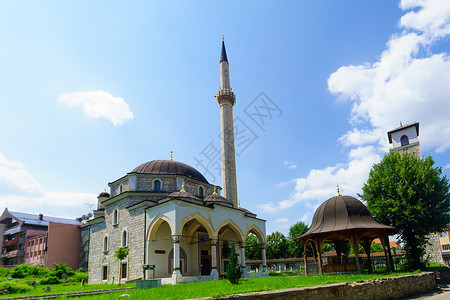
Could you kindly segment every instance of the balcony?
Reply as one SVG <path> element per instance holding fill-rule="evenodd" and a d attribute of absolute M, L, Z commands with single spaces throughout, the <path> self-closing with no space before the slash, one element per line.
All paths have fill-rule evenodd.
<path fill-rule="evenodd" d="M 3 247 L 5 247 L 17 244 L 19 243 L 19 238 L 17 238 L 7 241 L 3 242 Z"/>
<path fill-rule="evenodd" d="M 4 253 L 3 252 L 1 257 L 2 259 L 5 258 L 10 258 L 20 256 L 18 257 L 23 256 L 24 256 L 24 250 L 22 249 L 18 250 L 15 250 Z"/>

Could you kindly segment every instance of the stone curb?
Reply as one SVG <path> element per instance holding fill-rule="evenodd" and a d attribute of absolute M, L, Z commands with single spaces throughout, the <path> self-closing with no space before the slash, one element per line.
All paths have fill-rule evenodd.
<path fill-rule="evenodd" d="M 84 291 L 80 292 L 62 293 L 52 294 L 38 295 L 24 296 L 14 297 L 0 298 L 1 299 L 10 299 L 8 300 L 17 299 L 47 299 L 60 297 L 64 296 L 67 297 L 82 296 L 99 294 L 104 293 L 109 293 L 128 290 L 135 289 L 135 287 L 127 287 L 123 288 L 108 289 L 100 290 Z"/>

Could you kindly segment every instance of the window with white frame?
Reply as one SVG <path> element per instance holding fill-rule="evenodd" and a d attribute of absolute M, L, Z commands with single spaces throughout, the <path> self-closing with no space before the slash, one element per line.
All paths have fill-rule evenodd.
<path fill-rule="evenodd" d="M 102 261 L 101 270 L 101 277 L 103 281 L 107 281 L 108 277 L 108 258 L 105 256 Z"/>
<path fill-rule="evenodd" d="M 199 197 L 203 198 L 204 196 L 204 190 L 203 186 L 200 185 L 198 188 L 198 193 Z"/>
<path fill-rule="evenodd" d="M 121 267 L 121 279 L 127 279 L 127 267 L 128 265 L 126 261 L 124 262 L 122 262 Z"/>
<path fill-rule="evenodd" d="M 121 242 L 121 246 L 123 247 L 127 247 L 128 245 L 128 234 L 127 229 L 124 229 L 122 233 Z"/>
<path fill-rule="evenodd" d="M 112 224 L 113 225 L 118 225 L 119 221 L 119 210 L 116 208 L 113 213 Z"/>
<path fill-rule="evenodd" d="M 108 236 L 106 236 L 108 235 L 104 236 L 103 241 L 103 252 L 107 252 L 108 250 Z"/>
<path fill-rule="evenodd" d="M 152 183 L 153 183 L 153 188 L 154 192 L 159 192 L 161 191 L 162 181 L 159 179 L 154 179 Z"/>

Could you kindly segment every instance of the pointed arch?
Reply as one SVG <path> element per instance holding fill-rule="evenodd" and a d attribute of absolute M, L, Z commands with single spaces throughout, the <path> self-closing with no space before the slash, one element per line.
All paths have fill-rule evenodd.
<path fill-rule="evenodd" d="M 196 212 L 184 218 L 179 224 L 177 233 L 182 233 L 183 227 L 187 222 L 194 219 L 198 221 L 207 231 L 210 238 L 214 237 L 215 236 L 215 232 L 212 225 L 211 224 L 205 217 L 198 212 Z"/>
<path fill-rule="evenodd" d="M 163 222 L 167 222 L 170 228 L 171 232 L 171 234 L 174 234 L 174 227 L 170 219 L 166 216 L 162 214 L 158 214 L 152 221 L 148 226 L 147 237 L 148 240 L 151 240 L 155 238 L 159 227 Z"/>
<path fill-rule="evenodd" d="M 265 239 L 265 237 L 261 230 L 255 225 L 254 224 L 247 228 L 247 229 L 245 233 L 245 238 L 251 233 L 255 234 L 257 237 L 260 243 L 262 244 L 266 242 Z"/>
<path fill-rule="evenodd" d="M 219 234 L 220 230 L 224 227 L 228 225 L 238 236 L 238 237 L 241 241 L 245 241 L 245 237 L 241 229 L 230 219 L 227 220 L 223 222 L 218 226 L 216 231 L 217 235 Z"/>

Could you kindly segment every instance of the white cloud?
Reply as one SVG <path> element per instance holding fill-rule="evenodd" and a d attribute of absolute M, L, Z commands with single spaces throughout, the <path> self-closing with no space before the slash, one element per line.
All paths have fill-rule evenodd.
<path fill-rule="evenodd" d="M 66 104 L 72 107 L 82 106 L 85 114 L 89 117 L 98 119 L 101 118 L 106 119 L 112 122 L 114 126 L 120 126 L 125 122 L 134 118 L 134 116 L 127 102 L 122 98 L 114 96 L 107 92 L 99 90 L 100 91 L 89 91 L 65 93 L 61 94 L 58 98 L 58 101 Z"/>
<path fill-rule="evenodd" d="M 89 208 L 84 205 L 86 203 L 96 204 L 96 195 L 91 193 L 71 192 L 56 192 L 46 191 L 42 186 L 26 169 L 23 163 L 15 161 L 9 161 L 0 152 L 0 207 L 8 207 L 8 210 L 32 213 L 42 213 L 55 216 L 66 217 L 76 217 L 89 211 Z"/>
<path fill-rule="evenodd" d="M 450 163 L 449 163 L 445 165 L 444 168 L 445 169 L 450 169 Z"/>
<path fill-rule="evenodd" d="M 284 229 L 289 229 L 291 225 L 289 224 L 289 220 L 286 218 L 279 218 L 274 221 L 275 226 L 279 229 L 286 230 Z"/>
<path fill-rule="evenodd" d="M 331 92 L 339 96 L 340 100 L 352 101 L 351 122 L 354 126 L 353 130 L 346 133 L 339 140 L 346 146 L 359 146 L 376 142 L 386 151 L 387 145 L 386 132 L 398 126 L 400 120 L 405 124 L 420 121 L 420 137 L 422 147 L 442 152 L 450 147 L 450 120 L 447 115 L 450 110 L 450 103 L 447 98 L 450 93 L 450 61 L 447 53 L 432 54 L 430 48 L 436 40 L 450 35 L 450 1 L 401 1 L 401 7 L 405 9 L 420 8 L 404 15 L 399 23 L 405 30 L 402 34 L 392 36 L 387 44 L 387 48 L 381 55 L 379 61 L 372 64 L 366 63 L 356 66 L 343 66 L 330 76 L 328 80 L 328 87 Z"/>
<path fill-rule="evenodd" d="M 276 224 L 280 224 L 289 222 L 290 221 L 286 218 L 281 218 L 277 219 L 273 222 Z"/>
<path fill-rule="evenodd" d="M 376 152 L 374 146 L 358 147 L 350 151 L 348 155 L 349 161 L 345 164 L 338 164 L 334 166 L 323 169 L 312 169 L 306 178 L 297 178 L 295 188 L 288 199 L 280 201 L 276 203 L 272 202 L 262 204 L 257 207 L 263 211 L 272 213 L 290 208 L 300 202 L 306 202 L 313 210 L 320 203 L 328 199 L 332 196 L 336 194 L 336 186 L 339 185 L 342 194 L 355 195 L 361 191 L 361 188 L 368 177 L 371 166 L 375 163 L 379 162 L 381 158 Z"/>
<path fill-rule="evenodd" d="M 420 138 L 422 148 L 434 149 L 439 152 L 446 151 L 450 146 L 450 102 L 447 97 L 450 93 L 450 61 L 448 53 L 431 53 L 433 43 L 450 35 L 450 1 L 446 0 L 427 1 L 423 0 L 403 0 L 399 6 L 407 11 L 400 21 L 400 25 L 404 30 L 401 34 L 392 36 L 387 43 L 387 48 L 382 52 L 379 61 L 357 65 L 342 66 L 328 78 L 328 90 L 338 96 L 338 101 L 350 101 L 352 105 L 350 123 L 354 128 L 338 139 L 343 145 L 350 148 L 347 163 L 324 168 L 311 170 L 306 178 L 297 178 L 295 188 L 288 199 L 276 203 L 272 202 L 260 204 L 259 208 L 265 212 L 275 212 L 287 209 L 299 203 L 314 211 L 320 203 L 336 193 L 336 183 L 340 186 L 341 193 L 355 196 L 359 193 L 369 174 L 370 168 L 382 158 L 378 154 L 389 149 L 386 132 L 397 127 L 401 120 L 404 124 L 420 121 Z M 444 167 L 450 168 L 450 163 Z"/>
<path fill-rule="evenodd" d="M 297 168 L 297 165 L 291 162 L 287 161 L 286 160 L 283 164 L 285 167 L 286 165 L 288 169 L 293 169 Z"/>
<path fill-rule="evenodd" d="M 299 220 L 299 221 L 306 223 L 308 222 L 311 216 L 311 213 L 309 212 L 305 213 Z"/>

